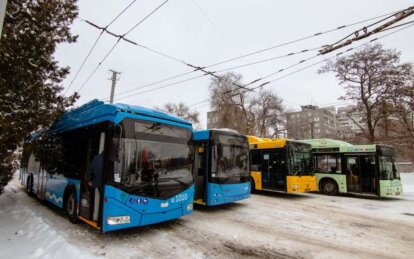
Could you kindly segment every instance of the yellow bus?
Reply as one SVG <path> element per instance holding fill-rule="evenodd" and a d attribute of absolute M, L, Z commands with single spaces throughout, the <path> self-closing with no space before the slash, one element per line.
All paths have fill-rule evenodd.
<path fill-rule="evenodd" d="M 276 191 L 290 193 L 300 193 L 313 191 L 317 191 L 316 177 L 314 176 L 312 166 L 311 145 L 292 140 L 284 139 L 278 139 L 260 138 L 252 136 L 248 136 L 250 151 L 250 174 L 252 186 L 252 191 L 257 190 Z"/>

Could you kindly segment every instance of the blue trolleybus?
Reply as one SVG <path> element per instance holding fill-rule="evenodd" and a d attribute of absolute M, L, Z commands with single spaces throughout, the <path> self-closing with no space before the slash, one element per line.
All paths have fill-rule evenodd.
<path fill-rule="evenodd" d="M 174 219 L 191 213 L 193 209 L 194 187 L 191 169 L 191 158 L 192 125 L 187 121 L 156 111 L 140 107 L 123 104 L 105 104 L 100 101 L 95 100 L 67 113 L 49 129 L 34 135 L 24 146 L 21 175 L 22 183 L 26 188 L 27 192 L 64 209 L 71 221 L 75 222 L 79 219 L 104 232 L 146 225 Z"/>
<path fill-rule="evenodd" d="M 210 130 L 193 131 L 193 142 L 195 154 L 194 167 L 194 180 L 196 188 L 194 200 L 195 203 L 210 206 L 223 204 L 249 198 L 250 194 L 249 161 L 249 150 L 247 137 L 231 130 L 221 129 L 212 129 Z"/>

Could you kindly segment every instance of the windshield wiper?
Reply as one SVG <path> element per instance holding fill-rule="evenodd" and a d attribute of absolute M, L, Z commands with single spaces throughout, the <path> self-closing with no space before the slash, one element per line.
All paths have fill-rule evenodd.
<path fill-rule="evenodd" d="M 132 191 L 146 187 L 147 187 L 155 183 L 156 182 L 149 182 L 135 186 L 131 186 L 126 188 L 125 191 L 128 192 Z"/>
<path fill-rule="evenodd" d="M 228 178 L 224 178 L 223 180 L 220 179 L 219 181 L 220 183 L 224 183 L 231 179 L 229 176 Z"/>
<path fill-rule="evenodd" d="M 185 177 L 173 177 L 171 178 L 164 178 L 158 179 L 158 182 L 166 182 L 172 180 L 181 184 L 186 187 L 190 186 L 191 184 L 186 183 L 179 179 L 183 178 Z"/>

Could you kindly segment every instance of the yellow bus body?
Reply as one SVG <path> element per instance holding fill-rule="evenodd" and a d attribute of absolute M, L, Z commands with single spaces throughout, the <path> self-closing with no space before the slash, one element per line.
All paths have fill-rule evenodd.
<path fill-rule="evenodd" d="M 286 181 L 285 192 L 290 193 L 300 193 L 316 191 L 318 190 L 316 177 L 311 175 L 301 176 L 294 176 L 286 175 Z M 286 148 L 286 143 L 291 140 L 284 139 L 278 139 L 260 138 L 253 136 L 248 136 L 249 145 L 251 150 L 256 149 L 282 149 Z M 255 190 L 272 190 L 270 189 L 264 189 L 262 183 L 262 172 L 255 170 L 250 170 L 250 175 L 254 183 Z"/>

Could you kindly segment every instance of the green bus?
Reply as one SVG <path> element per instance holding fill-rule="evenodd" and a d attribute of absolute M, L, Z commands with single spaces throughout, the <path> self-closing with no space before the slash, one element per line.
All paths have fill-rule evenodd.
<path fill-rule="evenodd" d="M 312 145 L 312 153 L 315 172 L 319 189 L 323 194 L 335 195 L 339 193 L 346 193 L 368 195 L 382 197 L 394 197 L 402 194 L 403 189 L 399 174 L 395 165 L 395 149 L 391 146 L 381 144 L 361 145 L 353 145 L 344 141 L 329 139 L 310 139 L 301 141 Z"/>

